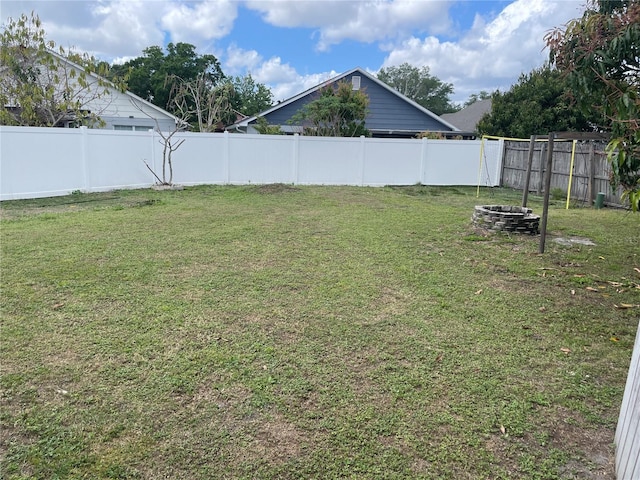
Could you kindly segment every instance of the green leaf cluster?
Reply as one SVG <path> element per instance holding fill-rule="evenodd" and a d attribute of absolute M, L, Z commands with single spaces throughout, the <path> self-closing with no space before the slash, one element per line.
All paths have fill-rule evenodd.
<path fill-rule="evenodd" d="M 345 137 L 370 136 L 369 132 L 365 126 L 365 120 L 369 103 L 369 98 L 363 90 L 353 90 L 352 85 L 344 81 L 338 83 L 336 87 L 329 85 L 321 89 L 318 97 L 301 108 L 290 121 L 293 125 L 303 125 L 303 135 Z"/>
<path fill-rule="evenodd" d="M 213 54 L 200 55 L 196 53 L 196 46 L 180 42 L 175 44 L 170 42 L 166 48 L 166 52 L 159 46 L 150 46 L 143 50 L 143 55 L 128 61 L 121 65 L 113 65 L 112 70 L 114 74 L 128 74 L 128 88 L 131 92 L 152 103 L 173 113 L 173 107 L 171 103 L 171 94 L 177 83 L 177 79 L 188 81 L 196 80 L 199 76 L 203 77 L 209 88 L 213 88 L 223 80 L 224 76 L 218 60 Z"/>
<path fill-rule="evenodd" d="M 195 131 L 210 131 L 235 122 L 238 115 L 250 116 L 269 108 L 273 102 L 273 97 L 269 88 L 263 84 L 256 82 L 250 74 L 243 76 L 229 77 L 224 74 L 217 58 L 210 54 L 201 55 L 196 52 L 196 46 L 186 43 L 169 43 L 166 48 L 166 52 L 159 46 L 151 46 L 143 50 L 143 55 L 120 65 L 113 65 L 113 72 L 122 74 L 126 73 L 129 79 L 128 87 L 131 92 L 189 122 Z"/>
<path fill-rule="evenodd" d="M 244 76 L 236 76 L 231 78 L 229 82 L 233 88 L 233 94 L 231 100 L 232 109 L 237 112 L 245 116 L 253 116 L 271 107 L 273 103 L 273 95 L 269 88 L 264 85 L 255 81 L 250 73 Z"/>
<path fill-rule="evenodd" d="M 495 92 L 492 97 L 492 110 L 482 118 L 478 125 L 478 131 L 483 134 L 520 138 L 528 138 L 532 135 L 545 135 L 553 131 L 592 131 L 597 120 L 597 112 L 583 112 L 571 99 L 569 86 L 559 71 L 545 66 L 526 74 L 522 74 L 517 82 L 506 92 Z"/>
<path fill-rule="evenodd" d="M 611 182 L 614 187 L 621 186 L 633 209 L 640 210 L 640 0 L 593 0 L 588 5 L 582 16 L 569 22 L 565 28 L 553 30 L 545 39 L 550 49 L 550 59 L 564 75 L 575 94 L 578 105 L 585 111 L 595 111 L 601 113 L 599 126 L 604 130 L 611 132 L 612 139 L 607 149 L 612 169 Z"/>
<path fill-rule="evenodd" d="M 260 134 L 273 135 L 282 135 L 286 134 L 280 129 L 282 128 L 278 125 L 273 125 L 269 124 L 267 120 L 263 116 L 258 116 L 256 120 L 254 127 Z"/>
<path fill-rule="evenodd" d="M 55 42 L 47 40 L 39 17 L 32 12 L 29 16 L 25 14 L 16 19 L 8 19 L 0 35 L 0 91 L 0 125 L 51 127 L 74 125 L 96 126 L 103 123 L 100 117 L 101 107 L 109 103 L 99 100 L 110 95 L 113 90 L 125 88 L 123 80 L 114 75 L 111 83 L 103 78 L 108 72 L 108 65 L 99 62 L 93 57 L 56 47 Z"/>
<path fill-rule="evenodd" d="M 435 76 L 431 75 L 429 67 L 425 66 L 419 68 L 404 62 L 402 65 L 385 68 L 381 68 L 377 75 L 378 79 L 384 82 L 402 94 L 425 108 L 438 115 L 455 112 L 459 109 L 451 102 L 449 97 L 453 94 L 453 85 L 448 83 L 443 82 Z"/>

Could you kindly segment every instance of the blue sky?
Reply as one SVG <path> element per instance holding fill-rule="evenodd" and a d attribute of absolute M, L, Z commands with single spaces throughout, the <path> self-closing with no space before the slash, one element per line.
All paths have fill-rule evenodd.
<path fill-rule="evenodd" d="M 585 0 L 447 1 L 443 0 L 225 0 L 0 0 L 1 21 L 33 11 L 40 16 L 49 39 L 62 46 L 89 53 L 109 62 L 117 62 L 140 56 L 144 47 L 182 41 L 194 44 L 200 54 L 215 54 L 220 61 L 224 72 L 229 75 L 241 75 L 250 72 L 256 80 L 270 86 L 276 100 L 283 100 L 358 65 L 375 74 L 379 69 L 407 62 L 418 67 L 428 66 L 432 74 L 454 86 L 453 101 L 463 102 L 471 94 L 481 91 L 507 90 L 523 74 L 542 65 L 547 57 L 543 37 L 547 31 L 581 15 Z"/>

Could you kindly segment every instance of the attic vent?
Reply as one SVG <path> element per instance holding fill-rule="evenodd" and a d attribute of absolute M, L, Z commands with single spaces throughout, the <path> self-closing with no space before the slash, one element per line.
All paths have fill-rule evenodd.
<path fill-rule="evenodd" d="M 352 90 L 356 91 L 360 89 L 361 81 L 361 77 L 359 76 L 354 76 L 356 75 L 352 76 Z"/>

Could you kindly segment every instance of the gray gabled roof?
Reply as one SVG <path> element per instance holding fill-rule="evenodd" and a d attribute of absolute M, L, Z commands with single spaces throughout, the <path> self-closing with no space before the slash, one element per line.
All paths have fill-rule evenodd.
<path fill-rule="evenodd" d="M 492 105 L 492 99 L 486 99 L 477 101 L 455 113 L 444 114 L 439 117 L 455 125 L 461 130 L 471 132 L 475 132 L 478 124 L 482 117 L 487 113 L 491 111 Z"/>
<path fill-rule="evenodd" d="M 355 73 L 363 76 L 367 78 L 372 82 L 378 85 L 437 122 L 455 131 L 459 130 L 456 126 L 448 122 L 409 98 L 405 96 L 376 77 L 360 67 L 356 67 L 335 77 L 329 79 L 316 86 L 306 90 L 301 93 L 281 102 L 274 106 L 254 116 L 246 118 L 228 127 L 230 129 L 241 127 L 246 127 L 251 123 L 255 122 L 258 117 L 263 117 L 270 114 L 291 104 L 298 100 L 318 91 L 326 86 L 337 82 Z"/>

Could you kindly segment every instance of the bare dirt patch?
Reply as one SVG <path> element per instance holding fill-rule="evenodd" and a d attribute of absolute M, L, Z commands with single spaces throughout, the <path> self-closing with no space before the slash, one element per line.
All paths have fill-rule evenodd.
<path fill-rule="evenodd" d="M 272 184 L 268 184 L 260 185 L 255 188 L 256 192 L 263 194 L 277 194 L 295 192 L 300 191 L 300 188 L 291 185 L 280 183 L 276 183 Z"/>
<path fill-rule="evenodd" d="M 574 418 L 579 414 L 561 408 L 558 412 L 561 420 L 553 425 L 549 430 L 552 442 L 565 449 L 575 452 L 576 457 L 569 460 L 560 472 L 563 479 L 594 479 L 615 480 L 614 468 L 615 460 L 615 454 L 613 440 L 615 432 L 610 429 L 606 430 L 602 428 L 584 428 L 585 419 Z M 582 426 L 577 426 L 578 422 Z"/>

